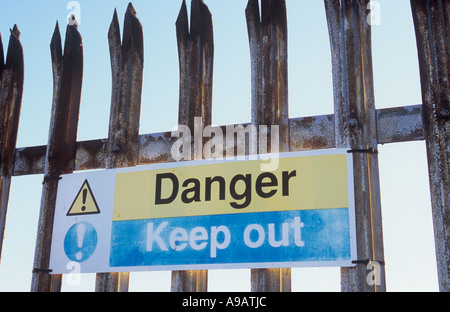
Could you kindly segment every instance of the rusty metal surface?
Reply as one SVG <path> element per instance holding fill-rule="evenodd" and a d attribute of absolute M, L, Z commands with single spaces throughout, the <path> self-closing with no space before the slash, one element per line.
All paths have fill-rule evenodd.
<path fill-rule="evenodd" d="M 334 148 L 335 146 L 334 119 L 334 115 L 326 115 L 320 116 L 290 119 L 290 151 L 312 150 Z"/>
<path fill-rule="evenodd" d="M 105 168 L 106 166 L 106 147 L 107 139 L 103 140 L 96 140 L 80 142 L 77 143 L 77 149 L 75 163 L 75 171 L 83 170 Z"/>
<path fill-rule="evenodd" d="M 180 74 L 179 109 L 179 125 L 184 125 L 189 127 L 193 135 L 194 133 L 194 123 L 195 117 L 200 117 L 204 127 L 212 124 L 212 97 L 213 75 L 214 49 L 213 23 L 211 14 L 206 4 L 201 0 L 191 0 L 191 11 L 190 26 L 189 24 L 187 8 L 185 0 L 183 0 L 182 5 L 176 23 L 176 28 L 179 58 Z M 204 270 L 200 271 L 173 271 L 171 287 L 172 292 L 203 292 L 207 291 L 208 281 L 208 272 Z M 203 146 L 197 146 L 192 143 L 194 159 L 202 159 L 203 155 Z"/>
<path fill-rule="evenodd" d="M 421 141 L 425 139 L 424 134 L 422 112 L 422 105 L 413 105 L 400 107 L 381 109 L 376 112 L 378 144 L 385 144 L 402 142 Z M 317 116 L 290 119 L 290 139 L 291 151 L 311 150 L 332 148 L 336 148 L 335 135 L 335 120 L 334 115 Z"/>
<path fill-rule="evenodd" d="M 450 292 L 450 148 L 450 65 L 449 61 L 450 19 L 450 1 L 446 0 L 439 1 L 435 0 L 423 1 L 411 0 L 411 4 L 416 34 L 422 90 L 423 106 L 423 119 L 428 159 L 429 175 L 435 240 L 436 256 L 440 291 Z"/>
<path fill-rule="evenodd" d="M 13 174 L 15 176 L 20 176 L 40 174 L 44 174 L 45 160 L 47 146 L 34 146 L 36 147 L 17 148 L 15 154 L 15 160 Z"/>
<path fill-rule="evenodd" d="M 7 214 L 8 208 L 10 188 L 11 186 L 11 176 L 5 176 L 1 175 L 0 178 L 0 261 L 1 259 L 1 255 L 6 225 Z"/>
<path fill-rule="evenodd" d="M 325 5 L 332 53 L 333 79 L 335 102 L 335 118 L 336 148 L 348 148 L 360 150 L 377 149 L 377 126 L 373 84 L 371 40 L 371 28 L 368 24 L 366 18 L 370 12 L 368 8 L 369 0 L 347 0 L 341 1 L 325 0 Z M 357 260 L 365 261 L 370 260 L 384 263 L 383 237 L 382 227 L 378 161 L 378 155 L 370 153 L 354 153 L 354 171 L 357 249 Z M 380 285 L 370 285 L 367 281 L 367 265 L 363 263 L 358 263 L 355 268 L 341 268 L 341 288 L 343 292 L 356 291 L 364 291 L 369 292 L 386 290 L 384 264 L 375 274 L 380 277 Z"/>
<path fill-rule="evenodd" d="M 14 152 L 16 144 L 18 128 L 22 99 L 24 75 L 24 66 L 23 49 L 20 40 L 20 33 L 16 25 L 15 25 L 11 32 L 6 59 L 4 63 L 3 55 L 3 47 L 0 40 L 0 49 L 2 53 L 0 56 L 0 79 L 1 84 L 0 95 L 0 161 L 0 171 L 3 176 L 11 176 L 14 159 Z"/>
<path fill-rule="evenodd" d="M 20 40 L 20 33 L 16 24 L 11 31 L 6 60 L 5 62 L 4 57 L 2 40 L 0 34 L 0 262 L 1 260 L 2 250 L 7 214 L 12 173 L 14 164 L 14 158 L 22 100 L 24 76 L 24 64 L 23 49 Z"/>
<path fill-rule="evenodd" d="M 286 0 L 265 0 L 261 1 L 261 9 L 257 0 L 249 0 L 246 9 L 246 16 L 249 39 L 251 60 L 252 88 L 252 122 L 255 126 L 264 125 L 278 125 L 280 128 L 280 150 L 289 151 L 289 123 L 288 90 L 287 21 Z"/>
<path fill-rule="evenodd" d="M 406 106 L 402 107 L 377 110 L 377 119 L 378 141 L 379 144 L 383 144 L 412 141 L 420 141 L 424 140 L 424 134 L 422 112 L 422 105 L 417 105 L 413 106 Z"/>
<path fill-rule="evenodd" d="M 130 3 L 125 14 L 124 23 L 123 38 L 121 42 L 118 16 L 115 10 L 108 34 L 111 61 L 112 77 L 112 89 L 110 122 L 108 139 L 106 144 L 105 165 L 106 169 L 137 166 L 139 158 L 139 129 L 144 62 L 144 46 L 143 29 L 132 4 Z M 96 292 L 127 292 L 129 287 L 129 273 L 98 273 L 96 279 Z"/>
<path fill-rule="evenodd" d="M 125 15 L 124 22 L 123 39 L 121 44 L 118 16 L 116 11 L 112 20 L 108 36 L 110 47 L 111 64 L 112 74 L 112 99 L 108 141 L 106 149 L 107 150 L 106 167 L 112 168 L 136 166 L 138 162 L 139 148 L 139 129 L 144 62 L 144 42 L 142 25 L 136 15 L 136 11 L 130 2 Z"/>
<path fill-rule="evenodd" d="M 81 94 L 83 70 L 83 55 L 82 40 L 76 26 L 67 25 L 64 55 L 62 53 L 61 37 L 57 23 L 50 47 L 52 58 L 54 85 L 54 89 L 48 146 L 46 150 L 44 173 L 47 179 L 43 184 L 43 188 L 35 254 L 31 291 L 38 292 L 60 291 L 62 275 L 49 275 L 50 248 L 52 237 L 54 214 L 58 182 L 58 177 L 62 174 L 72 173 L 75 168 L 75 159 L 77 148 L 77 139 L 76 141 Z"/>
<path fill-rule="evenodd" d="M 0 34 L 0 87 L 2 83 L 2 77 L 5 64 L 4 63 L 4 58 L 3 43 L 1 33 Z"/>
<path fill-rule="evenodd" d="M 77 142 L 75 165 L 75 171 L 85 170 L 100 169 L 105 168 L 106 164 L 106 139 L 99 139 L 101 140 L 96 140 Z M 15 152 L 15 158 L 13 176 L 19 176 L 40 174 L 44 174 L 45 161 L 47 146 L 34 146 L 36 147 L 17 148 Z"/>
<path fill-rule="evenodd" d="M 177 139 L 171 136 L 171 132 L 166 132 L 162 133 L 159 133 L 147 135 L 142 135 L 140 138 L 140 150 L 139 165 L 143 165 L 157 163 L 161 163 L 172 162 L 176 161 L 172 157 L 171 150 L 173 145 Z"/>
<path fill-rule="evenodd" d="M 252 89 L 252 124 L 257 127 L 261 125 L 272 126 L 279 126 L 279 152 L 288 152 L 290 148 L 290 137 L 288 95 L 288 60 L 287 13 L 285 0 L 261 0 L 261 9 L 258 0 L 249 0 L 246 9 L 246 15 L 251 57 Z M 258 269 L 251 272 L 251 285 L 252 291 L 259 292 L 264 291 L 268 292 L 291 291 L 291 269 Z M 268 141 L 268 146 L 270 146 L 271 133 L 269 130 Z"/>
<path fill-rule="evenodd" d="M 418 141 L 424 140 L 424 135 L 422 119 L 422 105 L 415 105 L 377 110 L 378 138 L 379 144 L 386 144 L 399 142 Z M 317 116 L 294 118 L 290 119 L 290 150 L 295 151 L 336 148 L 334 128 L 335 124 L 334 115 Z M 177 138 L 171 136 L 171 132 L 156 133 L 140 135 L 139 144 L 139 165 L 158 163 L 174 162 L 171 153 L 171 149 Z M 106 145 L 107 139 L 98 139 L 100 140 L 82 141 L 77 143 L 75 166 L 75 171 L 101 169 L 106 167 Z M 31 175 L 44 173 L 46 146 L 16 148 L 13 176 Z M 226 126 L 221 126 L 222 132 L 226 134 Z M 223 147 L 226 151 L 226 139 Z M 243 128 L 249 124 L 242 124 Z"/>
<path fill-rule="evenodd" d="M 202 0 L 191 0 L 191 9 L 190 26 L 188 19 L 188 14 L 185 0 L 183 0 L 182 5 L 176 23 L 176 28 L 179 58 L 180 74 L 179 119 L 179 124 L 188 126 L 194 134 L 194 117 L 201 117 L 203 125 L 211 125 L 212 121 L 212 93 L 213 77 L 214 45 L 213 26 L 212 17 L 208 7 Z"/>

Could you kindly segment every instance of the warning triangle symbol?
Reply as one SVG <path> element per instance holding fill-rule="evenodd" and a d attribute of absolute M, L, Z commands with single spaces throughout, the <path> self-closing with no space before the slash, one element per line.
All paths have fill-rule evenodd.
<path fill-rule="evenodd" d="M 86 179 L 74 200 L 66 216 L 74 216 L 94 214 L 100 214 L 100 210 L 94 196 L 87 179 Z"/>

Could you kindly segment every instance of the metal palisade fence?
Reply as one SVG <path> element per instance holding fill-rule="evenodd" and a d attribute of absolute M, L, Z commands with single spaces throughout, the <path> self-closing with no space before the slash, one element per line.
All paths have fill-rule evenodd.
<path fill-rule="evenodd" d="M 249 0 L 246 10 L 251 60 L 252 100 L 252 125 L 278 126 L 280 152 L 338 148 L 346 148 L 353 152 L 356 218 L 357 259 L 355 267 L 341 269 L 341 291 L 386 291 L 378 161 L 378 144 L 425 140 L 427 149 L 439 284 L 441 291 L 450 291 L 450 200 L 449 196 L 450 66 L 449 62 L 450 0 L 411 0 L 419 58 L 423 103 L 419 105 L 377 110 L 375 106 L 372 63 L 371 26 L 366 18 L 370 13 L 370 0 L 324 0 L 329 32 L 332 60 L 335 113 L 331 115 L 290 119 L 288 102 L 287 11 L 285 0 Z M 12 28 L 6 59 L 0 36 L 0 197 L 0 255 L 5 227 L 11 177 L 44 173 L 43 189 L 31 291 L 61 291 L 62 275 L 50 275 L 49 260 L 58 183 L 60 175 L 88 169 L 109 169 L 175 161 L 170 150 L 175 142 L 171 132 L 143 135 L 139 132 L 144 56 L 143 28 L 131 3 L 125 15 L 122 39 L 120 35 L 119 19 L 115 11 L 108 35 L 112 75 L 111 113 L 108 138 L 81 142 L 76 141 L 83 75 L 83 41 L 74 21 L 67 26 L 64 50 L 57 23 L 51 44 L 54 87 L 49 140 L 47 146 L 16 148 L 16 143 L 24 80 L 24 61 L 18 26 Z M 211 125 L 214 46 L 212 14 L 202 0 L 192 0 L 190 26 L 186 4 L 184 0 L 176 23 L 180 70 L 179 124 L 189 127 L 194 134 L 194 119 L 200 118 L 203 126 Z M 251 275 L 252 291 L 291 291 L 291 269 L 253 269 Z M 207 291 L 208 271 L 173 271 L 172 276 L 172 291 Z M 129 273 L 97 273 L 96 291 L 128 291 Z M 367 283 L 367 265 L 377 263 L 377 283 Z M 193 159 L 203 159 L 203 153 L 194 146 Z"/>

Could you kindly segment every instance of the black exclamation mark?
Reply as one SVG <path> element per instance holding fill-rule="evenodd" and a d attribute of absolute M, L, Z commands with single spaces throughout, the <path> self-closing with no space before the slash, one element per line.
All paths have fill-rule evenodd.
<path fill-rule="evenodd" d="M 83 212 L 86 211 L 86 205 L 85 207 L 87 196 L 88 191 L 89 190 L 85 189 L 83 191 L 83 205 L 81 209 Z"/>

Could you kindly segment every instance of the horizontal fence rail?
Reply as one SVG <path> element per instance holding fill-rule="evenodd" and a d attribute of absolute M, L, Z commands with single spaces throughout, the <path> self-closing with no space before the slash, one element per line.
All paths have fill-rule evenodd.
<path fill-rule="evenodd" d="M 385 144 L 412 141 L 421 141 L 425 139 L 424 135 L 421 105 L 415 105 L 377 110 L 378 138 L 379 144 Z M 290 119 L 290 151 L 300 151 L 335 148 L 335 126 L 334 115 L 319 116 L 296 118 Z M 168 132 L 140 135 L 139 143 L 139 165 L 170 162 L 176 161 L 172 158 L 171 150 L 178 137 L 172 137 L 172 132 Z M 75 171 L 105 168 L 106 150 L 107 139 L 101 139 L 78 142 L 75 164 Z M 13 170 L 13 176 L 19 176 L 43 174 L 44 166 L 44 159 L 47 147 L 43 146 L 19 148 L 15 149 L 15 160 Z M 251 124 L 244 124 L 240 125 L 229 125 L 233 127 L 240 126 L 246 127 Z M 224 134 L 228 126 L 221 126 Z M 226 149 L 226 141 L 223 148 Z"/>
<path fill-rule="evenodd" d="M 370 0 L 324 0 L 330 42 L 334 98 L 334 113 L 329 115 L 294 118 L 289 118 L 288 88 L 288 45 L 287 8 L 285 0 L 249 0 L 245 11 L 251 63 L 251 96 L 252 120 L 245 124 L 219 126 L 224 134 L 230 130 L 262 125 L 279 127 L 280 152 L 346 148 L 353 151 L 355 190 L 357 254 L 356 268 L 341 268 L 341 291 L 386 291 L 377 145 L 401 142 L 426 141 L 440 291 L 450 291 L 450 212 L 449 177 L 450 71 L 448 60 L 450 25 L 449 17 L 450 0 L 411 1 L 419 58 L 423 104 L 376 110 L 373 81 L 371 29 L 366 17 L 370 14 Z M 43 174 L 44 178 L 31 291 L 61 291 L 62 275 L 50 275 L 49 263 L 53 224 L 59 176 L 77 171 L 118 168 L 177 161 L 172 154 L 178 136 L 171 131 L 151 134 L 139 134 L 144 62 L 144 42 L 143 27 L 131 2 L 125 13 L 122 39 L 117 11 L 113 15 L 108 34 L 112 79 L 111 110 L 108 138 L 77 142 L 77 135 L 83 76 L 83 45 L 74 16 L 67 27 L 64 50 L 58 23 L 55 28 L 50 47 L 53 75 L 53 96 L 48 145 L 16 148 L 17 133 L 22 100 L 24 73 L 24 59 L 18 26 L 12 28 L 6 59 L 0 39 L 0 258 L 1 254 L 12 177 Z M 192 0 L 190 16 L 184 0 L 175 24 L 178 49 L 180 75 L 178 119 L 180 126 L 187 126 L 193 134 L 191 155 L 197 160 L 210 157 L 203 152 L 205 137 L 196 138 L 195 120 L 200 120 L 203 128 L 212 124 L 214 49 L 213 15 L 203 0 Z M 291 291 L 291 269 L 258 269 L 251 272 L 251 291 Z M 171 291 L 178 292 L 208 291 L 208 271 L 173 271 Z M 129 273 L 98 273 L 96 280 L 96 292 L 124 292 L 129 290 Z M 242 138 L 234 137 L 223 141 L 223 158 L 230 150 L 236 155 L 255 153 L 248 147 L 239 150 Z M 368 285 L 366 264 L 377 261 L 381 266 L 377 273 L 378 285 Z"/>

